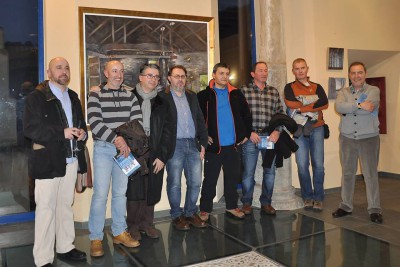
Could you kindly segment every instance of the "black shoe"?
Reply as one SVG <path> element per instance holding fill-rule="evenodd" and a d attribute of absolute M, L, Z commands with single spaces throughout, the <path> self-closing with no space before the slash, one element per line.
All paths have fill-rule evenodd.
<path fill-rule="evenodd" d="M 78 250 L 75 248 L 66 253 L 57 253 L 58 258 L 63 259 L 61 260 L 78 261 L 86 261 L 86 253 Z"/>
<path fill-rule="evenodd" d="M 333 211 L 332 215 L 334 218 L 338 218 L 343 217 L 349 215 L 353 214 L 351 213 L 353 212 L 348 212 L 340 208 L 338 208 L 334 213 Z"/>
<path fill-rule="evenodd" d="M 48 263 L 42 266 L 40 267 L 51 267 L 55 266 L 51 263 Z"/>
<path fill-rule="evenodd" d="M 370 215 L 370 220 L 375 223 L 381 224 L 383 221 L 383 219 L 382 214 L 378 213 L 373 213 L 371 214 Z"/>

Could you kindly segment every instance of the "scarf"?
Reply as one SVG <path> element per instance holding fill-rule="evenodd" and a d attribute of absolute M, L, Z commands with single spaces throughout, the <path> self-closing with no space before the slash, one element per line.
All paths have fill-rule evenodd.
<path fill-rule="evenodd" d="M 150 124 L 151 108 L 151 104 L 150 100 L 157 96 L 157 90 L 153 90 L 149 93 L 145 93 L 140 84 L 139 82 L 136 86 L 136 89 L 139 95 L 142 97 L 143 101 L 141 107 L 143 119 L 143 127 L 147 136 L 151 135 L 150 134 Z"/>

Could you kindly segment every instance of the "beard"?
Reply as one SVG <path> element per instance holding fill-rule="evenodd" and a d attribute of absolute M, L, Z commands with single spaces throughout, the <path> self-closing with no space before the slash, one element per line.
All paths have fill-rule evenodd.
<path fill-rule="evenodd" d="M 68 84 L 70 80 L 70 78 L 66 75 L 62 75 L 58 77 L 54 80 L 54 81 L 59 84 L 61 85 L 65 85 L 64 86 Z"/>

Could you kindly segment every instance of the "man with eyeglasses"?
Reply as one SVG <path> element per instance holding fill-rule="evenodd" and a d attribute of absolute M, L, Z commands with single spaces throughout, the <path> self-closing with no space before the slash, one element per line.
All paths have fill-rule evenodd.
<path fill-rule="evenodd" d="M 145 64 L 140 68 L 139 77 L 139 81 L 132 92 L 137 97 L 143 116 L 143 127 L 147 136 L 149 137 L 149 145 L 150 151 L 149 160 L 147 164 L 150 168 L 150 174 L 141 176 L 140 173 L 129 179 L 127 194 L 127 222 L 129 232 L 135 240 L 141 240 L 141 232 L 148 237 L 154 239 L 159 238 L 159 232 L 153 227 L 154 211 L 155 204 L 160 201 L 164 174 L 164 166 L 168 159 L 172 157 L 173 151 L 171 144 L 175 139 L 173 134 L 174 126 L 170 114 L 170 108 L 168 102 L 162 98 L 156 89 L 159 83 L 160 77 L 160 69 L 158 65 L 154 64 Z"/>
<path fill-rule="evenodd" d="M 125 220 L 126 206 L 126 194 L 128 178 L 114 160 L 117 150 L 125 157 L 129 155 L 130 149 L 123 137 L 117 136 L 115 129 L 126 122 L 137 119 L 141 120 L 142 116 L 137 97 L 131 92 L 126 90 L 121 87 L 124 77 L 124 67 L 121 62 L 114 60 L 106 63 L 104 74 L 107 79 L 107 83 L 98 91 L 91 91 L 88 100 L 88 120 L 91 127 L 94 144 L 93 160 L 94 172 L 93 194 L 91 204 L 89 218 L 89 237 L 91 241 L 90 255 L 94 257 L 99 257 L 104 255 L 102 244 L 108 194 L 111 183 L 112 191 L 111 209 L 112 219 L 112 223 L 111 228 L 114 244 L 121 244 L 127 247 L 136 247 L 140 245 L 138 241 L 133 239 L 127 231 L 127 225 Z"/>
<path fill-rule="evenodd" d="M 207 144 L 208 136 L 203 116 L 195 93 L 185 89 L 187 75 L 187 71 L 185 67 L 181 65 L 171 67 L 168 73 L 168 78 L 170 85 L 163 93 L 164 98 L 168 101 L 171 107 L 170 117 L 172 118 L 174 126 L 173 138 L 170 140 L 173 151 L 173 157 L 167 161 L 167 193 L 171 209 L 170 212 L 173 222 L 174 227 L 179 230 L 189 230 L 191 225 L 197 228 L 202 228 L 206 227 L 206 223 L 202 221 L 197 213 L 198 209 L 196 205 L 200 190 L 202 178 L 202 162 Z M 181 181 L 182 171 L 184 171 L 186 180 L 187 187 L 184 208 L 180 208 L 181 198 Z"/>

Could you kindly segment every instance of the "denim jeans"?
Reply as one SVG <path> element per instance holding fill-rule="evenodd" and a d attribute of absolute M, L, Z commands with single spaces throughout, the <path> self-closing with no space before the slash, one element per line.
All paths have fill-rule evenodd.
<path fill-rule="evenodd" d="M 94 173 L 93 194 L 90 208 L 89 221 L 90 240 L 103 240 L 103 231 L 105 220 L 107 200 L 111 182 L 112 188 L 111 210 L 112 222 L 111 229 L 114 236 L 118 235 L 127 230 L 127 225 L 125 220 L 126 208 L 126 194 L 128 178 L 122 171 L 112 158 L 116 153 L 116 149 L 114 145 L 110 143 L 102 141 L 94 141 L 94 155 L 93 159 Z"/>
<path fill-rule="evenodd" d="M 197 148 L 195 139 L 177 139 L 174 153 L 172 158 L 167 161 L 166 169 L 167 171 L 167 189 L 168 199 L 171 207 L 170 214 L 173 219 L 182 215 L 189 217 L 196 213 L 198 209 L 196 205 L 200 190 L 202 178 L 202 163 L 200 157 L 200 153 Z M 180 206 L 181 200 L 181 181 L 182 171 L 184 171 L 187 187 L 184 207 L 183 211 Z"/>
<path fill-rule="evenodd" d="M 255 183 L 254 177 L 257 164 L 258 158 L 260 152 L 264 158 L 265 150 L 258 149 L 254 143 L 249 140 L 243 145 L 242 150 L 243 176 L 242 181 L 242 193 L 243 195 L 241 199 L 242 203 L 251 205 L 253 200 L 253 195 Z M 262 206 L 271 204 L 274 185 L 275 177 L 275 158 L 270 168 L 264 168 L 263 170 L 262 193 L 259 200 Z"/>
<path fill-rule="evenodd" d="M 298 138 L 294 138 L 299 148 L 296 152 L 296 161 L 298 170 L 298 174 L 301 188 L 301 192 L 303 200 L 312 200 L 323 201 L 324 197 L 324 149 L 324 130 L 322 126 L 313 129 L 309 137 L 304 137 L 303 134 Z M 309 172 L 310 160 L 311 155 L 311 163 L 313 174 L 313 179 L 311 182 L 310 170 Z"/>

